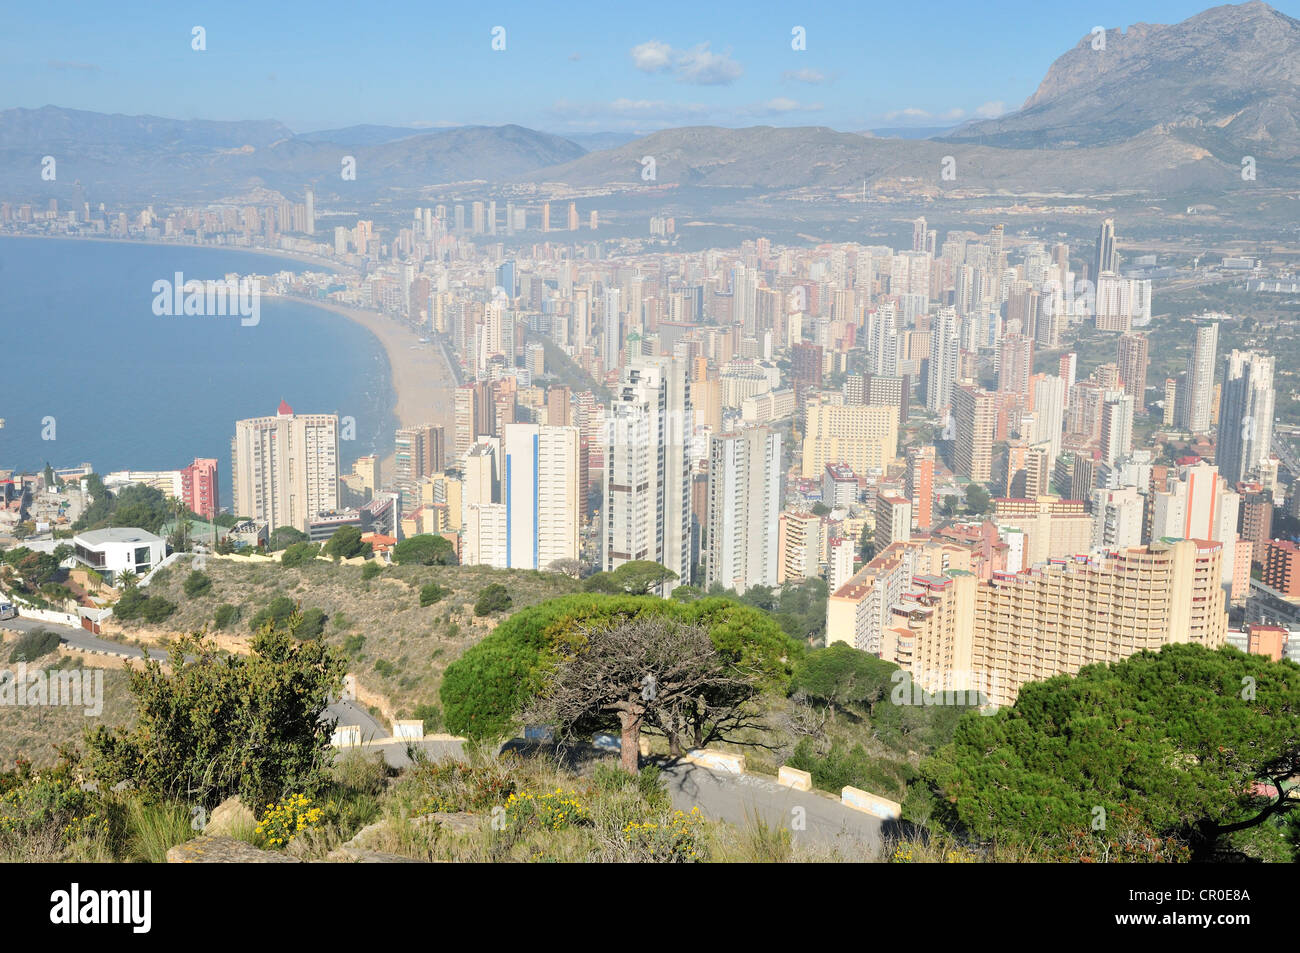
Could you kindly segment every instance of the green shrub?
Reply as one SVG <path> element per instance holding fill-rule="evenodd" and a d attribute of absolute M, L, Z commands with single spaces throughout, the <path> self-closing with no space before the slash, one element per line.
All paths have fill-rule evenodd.
<path fill-rule="evenodd" d="M 445 728 L 442 712 L 440 706 L 432 704 L 421 704 L 416 707 L 412 717 L 424 721 L 424 730 L 426 734 L 439 733 Z"/>
<path fill-rule="evenodd" d="M 238 620 L 240 612 L 238 607 L 229 603 L 225 603 L 217 607 L 214 618 L 215 628 L 219 630 L 225 628 Z"/>
<path fill-rule="evenodd" d="M 343 651 L 350 656 L 356 657 L 360 655 L 363 646 L 366 640 L 364 635 L 358 634 L 353 634 L 345 638 L 343 644 Z"/>
<path fill-rule="evenodd" d="M 422 608 L 437 603 L 450 594 L 451 590 L 442 586 L 435 582 L 431 582 L 421 588 L 419 596 L 419 603 Z"/>
<path fill-rule="evenodd" d="M 327 618 L 326 614 L 319 608 L 306 609 L 302 614 L 302 619 L 297 632 L 297 637 L 304 640 L 318 639 L 323 632 Z"/>
<path fill-rule="evenodd" d="M 295 602 L 287 596 L 280 596 L 275 599 L 267 606 L 254 615 L 250 622 L 250 629 L 256 632 L 269 622 L 278 627 L 282 627 L 288 620 L 295 610 Z"/>
<path fill-rule="evenodd" d="M 513 601 L 506 587 L 499 583 L 491 583 L 481 590 L 474 606 L 474 613 L 480 617 L 509 609 Z"/>
<path fill-rule="evenodd" d="M 61 642 L 59 635 L 55 632 L 42 629 L 33 629 L 23 634 L 14 645 L 9 657 L 9 663 L 31 662 L 55 650 Z"/>
<path fill-rule="evenodd" d="M 320 553 L 320 545 L 308 542 L 293 543 L 285 549 L 281 559 L 281 565 L 285 568 L 294 568 L 310 562 Z"/>
<path fill-rule="evenodd" d="M 178 609 L 176 604 L 160 596 L 152 596 L 146 600 L 141 609 L 141 618 L 152 624 L 158 624 L 164 621 Z"/>
<path fill-rule="evenodd" d="M 348 559 L 361 555 L 369 555 L 372 548 L 370 543 L 361 541 L 362 533 L 358 527 L 352 526 L 344 526 L 336 530 L 326 543 L 323 550 L 326 556 Z"/>
<path fill-rule="evenodd" d="M 361 570 L 361 577 L 362 581 L 367 582 L 382 574 L 384 570 L 384 565 L 377 560 L 373 560 L 366 563 Z"/>
<path fill-rule="evenodd" d="M 183 583 L 183 590 L 186 596 L 192 599 L 208 594 L 212 588 L 212 580 L 208 575 L 198 570 L 193 570 Z M 154 581 L 158 582 L 156 576 Z"/>

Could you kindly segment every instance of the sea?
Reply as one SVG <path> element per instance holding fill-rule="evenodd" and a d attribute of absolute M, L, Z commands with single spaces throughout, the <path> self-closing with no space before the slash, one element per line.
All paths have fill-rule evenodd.
<path fill-rule="evenodd" d="M 0 456 L 0 469 L 37 470 L 49 463 L 57 469 L 91 463 L 95 471 L 180 469 L 197 457 L 217 458 L 222 507 L 231 504 L 231 443 L 236 420 L 275 413 L 282 399 L 298 413 L 333 413 L 355 420 L 353 438 L 340 440 L 342 473 L 361 455 L 390 451 L 396 422 L 390 367 L 383 347 L 372 333 L 342 316 L 295 299 L 261 297 L 259 321 L 253 326 L 234 316 L 159 316 L 154 314 L 154 282 L 182 273 L 185 279 L 220 279 L 230 271 L 242 274 L 315 269 L 284 258 L 236 250 L 63 239 L 0 237 Z"/>

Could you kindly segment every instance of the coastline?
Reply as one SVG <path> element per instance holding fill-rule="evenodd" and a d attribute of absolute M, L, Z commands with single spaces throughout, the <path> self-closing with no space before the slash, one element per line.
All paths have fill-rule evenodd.
<path fill-rule="evenodd" d="M 400 428 L 429 423 L 442 425 L 449 439 L 454 430 L 454 390 L 458 381 L 439 343 L 419 344 L 420 335 L 401 323 L 381 313 L 362 310 L 330 301 L 295 295 L 279 295 L 263 292 L 264 297 L 301 304 L 330 311 L 366 329 L 378 340 L 386 356 L 394 399 L 390 410 Z M 351 269 L 325 260 L 315 260 L 288 252 L 254 248 L 202 245 L 175 242 L 83 236 L 0 234 L 0 238 L 95 242 L 119 245 L 143 245 L 174 249 L 192 249 L 274 256 L 293 261 L 309 268 L 324 266 L 338 274 L 350 273 Z M 381 476 L 386 480 L 392 477 L 395 456 L 391 433 L 384 443 L 388 450 L 381 460 Z"/>
<path fill-rule="evenodd" d="M 379 313 L 354 308 L 334 302 L 296 296 L 281 296 L 264 293 L 265 297 L 301 303 L 333 312 L 367 329 L 378 339 L 387 356 L 395 401 L 392 411 L 400 427 L 411 427 L 426 423 L 442 425 L 448 437 L 454 432 L 454 399 L 455 377 L 437 343 L 419 345 L 419 336 L 404 325 Z M 382 477 L 391 479 L 394 454 L 391 450 L 381 461 Z"/>
<path fill-rule="evenodd" d="M 282 250 L 228 245 L 206 245 L 183 242 L 142 239 L 126 239 L 100 236 L 56 235 L 0 232 L 0 238 L 27 239 L 36 239 L 64 241 L 95 242 L 122 245 L 139 245 L 170 248 L 201 249 L 224 252 L 235 252 L 281 258 L 308 267 L 320 266 L 339 274 L 356 274 L 356 269 L 331 260 Z"/>

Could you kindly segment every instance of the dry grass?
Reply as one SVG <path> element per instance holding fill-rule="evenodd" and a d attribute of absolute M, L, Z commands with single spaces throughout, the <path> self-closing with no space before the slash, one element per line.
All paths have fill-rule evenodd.
<path fill-rule="evenodd" d="M 217 607 L 227 602 L 240 608 L 240 616 L 222 634 L 250 635 L 249 619 L 279 596 L 287 596 L 305 609 L 319 608 L 329 616 L 324 635 L 326 642 L 348 652 L 352 667 L 363 686 L 390 699 L 398 717 L 411 717 L 418 706 L 436 704 L 442 673 L 464 650 L 488 634 L 501 617 L 476 618 L 472 608 L 480 590 L 494 581 L 507 585 L 513 600 L 511 611 L 578 590 L 579 583 L 560 573 L 494 569 L 485 566 L 453 567 L 388 566 L 378 578 L 363 583 L 360 566 L 346 566 L 319 559 L 305 566 L 285 569 L 276 564 L 208 559 L 206 571 L 213 583 L 210 593 L 192 600 L 181 588 L 190 568 L 172 566 L 150 584 L 150 593 L 163 596 L 180 606 L 166 624 L 166 630 L 175 635 L 207 627 L 212 631 Z M 433 581 L 450 590 L 449 596 L 429 607 L 419 607 L 419 588 Z M 129 639 L 145 633 L 146 628 L 129 622 L 120 633 Z"/>

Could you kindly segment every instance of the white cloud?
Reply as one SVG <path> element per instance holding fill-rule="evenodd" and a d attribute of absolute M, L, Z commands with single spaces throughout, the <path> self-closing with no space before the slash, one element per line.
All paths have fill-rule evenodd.
<path fill-rule="evenodd" d="M 634 68 L 647 73 L 673 72 L 679 82 L 701 85 L 728 85 L 740 77 L 744 71 L 741 65 L 731 57 L 730 51 L 719 53 L 711 51 L 709 43 L 701 43 L 688 50 L 675 50 L 668 44 L 653 39 L 633 47 L 631 51 Z"/>
<path fill-rule="evenodd" d="M 732 59 L 729 52 L 719 54 L 711 51 L 708 43 L 702 43 L 678 56 L 675 66 L 679 81 L 701 85 L 725 85 L 735 81 L 742 74 L 743 70 L 739 63 Z"/>
<path fill-rule="evenodd" d="M 888 121 L 894 121 L 901 120 L 910 121 L 928 119 L 934 118 L 932 114 L 925 110 L 914 107 L 908 107 L 903 109 L 890 112 L 885 114 L 884 118 Z"/>
<path fill-rule="evenodd" d="M 820 84 L 829 82 L 830 78 L 821 71 L 814 69 L 802 69 L 786 71 L 782 74 L 783 81 L 790 82 L 798 82 L 810 84 Z"/>
<path fill-rule="evenodd" d="M 657 41 L 649 41 L 632 48 L 631 53 L 635 67 L 639 70 L 651 73 L 665 71 L 671 67 L 673 54 L 672 48 L 668 44 Z"/>
<path fill-rule="evenodd" d="M 742 108 L 739 112 L 745 115 L 778 115 L 796 112 L 814 112 L 822 110 L 824 106 L 820 103 L 803 103 L 787 97 L 777 97 L 762 103 Z"/>
<path fill-rule="evenodd" d="M 1006 113 L 1007 109 L 1005 103 L 1001 101 L 991 101 L 983 104 L 974 111 L 976 115 L 983 118 L 996 118 Z"/>

